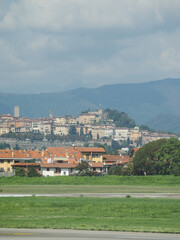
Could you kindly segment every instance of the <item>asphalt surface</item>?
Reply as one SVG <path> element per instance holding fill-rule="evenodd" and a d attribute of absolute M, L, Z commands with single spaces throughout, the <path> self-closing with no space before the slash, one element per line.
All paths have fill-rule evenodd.
<path fill-rule="evenodd" d="M 112 240 L 116 239 L 125 240 L 134 240 L 132 239 L 141 240 L 179 240 L 180 238 L 180 234 L 172 234 L 150 233 L 143 233 L 123 232 L 119 232 L 93 231 L 89 231 L 71 230 L 67 230 L 35 229 L 0 229 L 0 240 L 18 239 L 19 240 L 23 239 L 24 240 L 35 240 L 33 239 L 42 240 L 48 240 L 52 239 L 54 240 L 59 239 L 64 240 L 62 239 L 70 240 L 77 239 L 90 240 L 94 239 L 95 240 L 103 239 Z"/>
<path fill-rule="evenodd" d="M 8 194 L 0 193 L 0 197 L 26 197 L 35 196 L 40 197 L 38 196 L 55 197 L 91 197 L 110 198 L 124 198 L 128 196 L 128 195 L 133 198 L 165 198 L 176 199 L 180 199 L 180 193 L 81 193 L 83 194 L 79 193 L 61 194 Z"/>

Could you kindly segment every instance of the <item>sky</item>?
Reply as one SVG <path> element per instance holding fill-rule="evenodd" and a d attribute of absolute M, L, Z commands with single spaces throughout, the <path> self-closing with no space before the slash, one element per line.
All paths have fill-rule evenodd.
<path fill-rule="evenodd" d="M 59 92 L 81 87 L 95 88 L 106 84 L 125 83 L 134 83 L 151 81 L 170 77 L 175 78 L 180 77 L 180 0 L 0 0 L 0 92 L 13 93 L 26 93 Z"/>

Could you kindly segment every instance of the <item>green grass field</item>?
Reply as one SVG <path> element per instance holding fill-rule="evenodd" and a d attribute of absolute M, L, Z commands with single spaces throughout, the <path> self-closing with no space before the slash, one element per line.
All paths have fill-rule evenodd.
<path fill-rule="evenodd" d="M 0 180 L 0 185 L 122 185 L 155 186 L 163 186 L 161 185 L 170 186 L 180 186 L 180 176 L 171 176 L 173 175 L 165 176 L 121 176 L 105 175 L 107 176 L 99 177 L 87 177 L 69 176 L 47 177 L 34 177 L 30 178 L 26 177 L 1 177 Z"/>
<path fill-rule="evenodd" d="M 25 198 L 0 198 L 0 228 L 50 228 L 73 229 L 104 230 L 132 231 L 178 233 L 180 233 L 180 200 L 162 199 L 134 199 L 130 198 L 116 199 L 113 198 L 109 199 L 89 198 L 81 197 L 77 198 L 33 197 L 27 197 Z"/>
<path fill-rule="evenodd" d="M 51 177 L 47 178 L 43 177 L 39 178 L 39 177 L 30 178 L 26 177 L 7 177 L 9 178 L 1 177 L 0 180 L 0 188 L 3 193 L 40 193 L 38 194 L 45 193 L 99 193 L 149 193 L 180 193 L 180 177 L 170 176 L 107 176 L 100 177 L 76 177 L 72 176 L 58 177 Z"/>
<path fill-rule="evenodd" d="M 144 186 L 124 185 L 2 185 L 0 187 L 2 191 L 2 193 L 6 193 L 37 194 L 49 194 L 68 193 L 180 193 L 180 187 L 178 186 Z"/>

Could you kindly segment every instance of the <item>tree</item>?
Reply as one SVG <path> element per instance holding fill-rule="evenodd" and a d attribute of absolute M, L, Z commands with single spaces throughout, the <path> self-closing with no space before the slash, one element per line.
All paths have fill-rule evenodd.
<path fill-rule="evenodd" d="M 138 150 L 135 155 L 133 159 L 134 166 L 133 169 L 135 175 L 142 175 L 146 174 L 151 175 L 155 174 L 162 175 L 170 175 L 168 174 L 180 175 L 180 141 L 176 138 L 172 138 L 167 140 L 163 139 L 151 142 L 147 144 Z"/>
<path fill-rule="evenodd" d="M 40 177 L 40 175 L 37 170 L 37 167 L 33 165 L 29 166 L 27 173 L 27 176 L 30 177 Z"/>
<path fill-rule="evenodd" d="M 133 159 L 133 170 L 135 175 L 152 175 L 156 173 L 155 164 L 155 160 L 154 156 L 155 154 L 165 142 L 167 140 L 163 139 L 159 139 L 161 140 L 154 141 L 147 144 L 140 148 L 136 153 Z"/>
<path fill-rule="evenodd" d="M 155 154 L 156 164 L 155 163 L 156 170 L 156 174 L 165 175 L 173 174 L 176 175 L 180 175 L 180 141 L 176 138 L 172 138 L 167 140 L 166 141 L 160 148 L 159 151 Z"/>
<path fill-rule="evenodd" d="M 17 167 L 15 170 L 15 175 L 18 176 L 22 177 L 26 176 L 26 173 L 24 168 Z"/>
<path fill-rule="evenodd" d="M 74 169 L 78 172 L 77 173 L 76 175 L 81 176 L 92 176 L 93 174 L 92 168 L 89 164 L 88 162 L 84 161 L 82 161 L 82 162 L 78 164 L 78 166 Z"/>
<path fill-rule="evenodd" d="M 10 149 L 10 145 L 6 143 L 0 143 L 0 149 L 8 149 L 6 148 Z"/>
<path fill-rule="evenodd" d="M 117 166 L 111 166 L 108 172 L 109 175 L 123 175 L 123 166 L 121 165 Z"/>
<path fill-rule="evenodd" d="M 119 145 L 118 141 L 116 141 L 112 140 L 111 146 L 111 150 L 113 155 L 119 155 L 118 149 L 120 149 L 120 145 Z"/>
<path fill-rule="evenodd" d="M 73 124 L 71 127 L 70 125 L 69 131 L 69 135 L 76 135 L 76 128 Z"/>
<path fill-rule="evenodd" d="M 120 112 L 116 110 L 112 110 L 108 108 L 104 111 L 108 114 L 108 119 L 112 119 L 116 126 L 117 127 L 127 127 L 132 128 L 136 126 L 136 124 L 134 120 L 129 117 L 127 113 L 123 112 L 120 113 Z"/>
<path fill-rule="evenodd" d="M 18 144 L 16 144 L 14 148 L 16 150 L 20 150 L 20 148 Z"/>
<path fill-rule="evenodd" d="M 133 162 L 131 161 L 132 162 L 128 162 L 127 164 L 123 169 L 123 175 L 126 176 L 132 176 L 134 174 L 133 171 Z"/>
<path fill-rule="evenodd" d="M 84 135 L 83 128 L 82 126 L 80 129 L 80 136 L 83 136 Z"/>

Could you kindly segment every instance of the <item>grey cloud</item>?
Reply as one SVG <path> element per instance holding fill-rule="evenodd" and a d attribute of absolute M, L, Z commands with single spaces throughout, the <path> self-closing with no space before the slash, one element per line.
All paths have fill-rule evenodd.
<path fill-rule="evenodd" d="M 180 49 L 179 45 L 180 37 L 180 4 L 179 0 L 153 0 L 149 1 L 145 0 L 41 0 L 29 0 L 9 1 L 1 0 L 0 5 L 0 49 L 1 53 L 0 58 L 0 79 L 3 91 L 18 92 L 39 92 L 60 91 L 77 87 L 96 87 L 105 84 L 123 82 L 140 82 L 167 77 L 179 77 L 180 73 Z"/>

